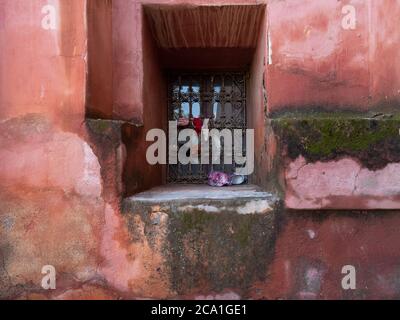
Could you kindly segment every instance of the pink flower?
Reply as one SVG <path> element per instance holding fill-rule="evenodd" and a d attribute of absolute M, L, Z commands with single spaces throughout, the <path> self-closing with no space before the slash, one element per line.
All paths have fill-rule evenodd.
<path fill-rule="evenodd" d="M 214 171 L 216 172 L 211 172 L 208 177 L 208 184 L 211 186 L 220 187 L 228 185 L 230 185 L 230 176 L 227 174 L 222 172 Z"/>

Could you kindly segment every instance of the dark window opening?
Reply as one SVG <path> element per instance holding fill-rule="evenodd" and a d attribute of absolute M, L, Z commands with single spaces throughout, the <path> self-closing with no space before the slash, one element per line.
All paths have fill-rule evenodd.
<path fill-rule="evenodd" d="M 168 166 L 168 183 L 205 183 L 210 171 L 221 171 L 232 175 L 239 165 L 235 163 L 234 150 L 234 129 L 242 129 L 242 141 L 241 150 L 244 155 L 246 151 L 245 139 L 246 119 L 246 78 L 244 72 L 219 72 L 217 73 L 195 73 L 173 74 L 169 76 L 168 87 L 168 121 L 178 120 L 178 135 L 181 130 L 189 128 L 196 130 L 198 144 L 193 148 L 198 151 L 200 161 L 201 150 L 200 135 L 205 119 L 209 119 L 208 130 L 216 129 L 220 130 L 227 129 L 231 131 L 232 143 L 232 154 L 227 155 L 231 160 L 232 164 L 224 163 L 225 153 L 224 138 L 219 139 L 220 159 L 220 164 L 212 164 L 212 144 L 217 142 L 209 140 L 210 157 L 209 164 L 198 164 L 190 163 L 186 165 L 179 164 Z M 177 142 L 179 148 L 187 142 Z"/>

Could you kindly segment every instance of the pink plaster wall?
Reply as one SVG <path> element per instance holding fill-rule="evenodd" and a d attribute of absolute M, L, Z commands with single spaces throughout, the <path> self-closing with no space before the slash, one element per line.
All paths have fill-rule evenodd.
<path fill-rule="evenodd" d="M 71 118 L 83 120 L 84 110 L 86 66 L 85 58 L 86 50 L 86 38 L 82 27 L 85 22 L 85 3 L 79 0 L 65 1 L 53 1 L 59 13 L 57 23 L 57 30 L 44 30 L 41 26 L 41 21 L 44 16 L 41 12 L 42 7 L 50 2 L 42 0 L 33 1 L 17 0 L 13 1 L 1 1 L 1 8 L 0 65 L 1 84 L 0 89 L 0 118 L 5 119 L 37 112 L 45 114 L 68 126 Z"/>
<path fill-rule="evenodd" d="M 398 104 L 400 97 L 400 62 L 398 56 L 400 41 L 400 34 L 398 26 L 398 19 L 400 12 L 400 4 L 396 1 L 384 0 L 382 1 L 370 1 L 370 12 L 371 18 L 369 27 L 371 32 L 370 41 L 370 55 L 369 66 L 371 82 L 370 89 L 371 94 L 374 103 L 381 103 L 383 107 L 386 104 Z"/>
<path fill-rule="evenodd" d="M 276 254 L 268 273 L 271 281 L 257 283 L 253 288 L 253 299 L 348 299 L 395 299 L 399 292 L 398 275 L 398 254 L 399 250 L 398 233 L 399 217 L 397 212 L 357 212 L 345 213 L 338 211 L 325 211 L 316 217 L 315 212 L 304 212 L 286 216 L 287 221 L 276 244 Z M 343 278 L 342 269 L 346 265 L 352 265 L 357 269 L 356 290 L 343 290 L 340 284 Z"/>
<path fill-rule="evenodd" d="M 112 0 L 104 1 L 88 0 L 87 5 L 87 27 L 88 57 L 87 61 L 88 65 L 86 98 L 86 117 L 93 118 L 112 119 L 114 114 L 113 73 L 113 61 L 112 6 Z"/>
<path fill-rule="evenodd" d="M 69 188 L 79 182 L 75 178 L 82 175 L 81 169 L 85 166 L 84 154 L 85 142 L 80 140 L 79 135 L 81 125 L 84 120 L 85 108 L 86 51 L 85 20 L 85 3 L 78 0 L 52 2 L 56 9 L 56 30 L 46 30 L 42 28 L 42 20 L 45 15 L 40 11 L 49 1 L 18 1 L 2 1 L 1 6 L 0 69 L 1 82 L 0 89 L 0 117 L 2 121 L 1 144 L 1 184 L 14 183 L 22 183 L 36 187 L 57 186 Z M 70 171 L 70 176 L 63 176 L 64 170 Z M 19 132 L 25 125 L 27 132 Z M 73 153 L 77 158 L 70 158 Z"/>
<path fill-rule="evenodd" d="M 396 30 L 396 21 L 400 5 L 390 0 L 376 2 L 369 0 L 338 1 L 334 0 L 320 1 L 306 0 L 301 2 L 293 0 L 278 1 L 272 0 L 268 2 L 262 1 L 190 1 L 192 5 L 258 4 L 267 3 L 268 19 L 267 36 L 269 44 L 266 49 L 267 61 L 267 77 L 268 109 L 270 114 L 278 111 L 319 107 L 334 110 L 339 108 L 365 111 L 372 108 L 379 108 L 393 107 L 400 95 L 400 63 L 396 62 L 396 54 L 400 36 Z M 113 117 L 117 119 L 130 120 L 140 123 L 143 119 L 143 49 L 141 45 L 142 6 L 158 4 L 169 5 L 182 5 L 188 1 L 158 1 L 114 0 L 112 4 L 113 70 L 112 82 L 113 90 Z M 349 4 L 356 8 L 356 30 L 345 30 L 342 26 L 342 7 Z M 385 62 L 389 60 L 393 61 L 390 65 Z"/>
<path fill-rule="evenodd" d="M 285 203 L 288 208 L 295 209 L 385 209 L 398 209 L 400 206 L 400 187 L 399 183 L 400 177 L 400 163 L 391 163 L 379 170 L 374 171 L 363 167 L 356 159 L 346 158 L 336 161 L 332 161 L 311 163 L 307 163 L 303 157 L 300 157 L 286 166 L 285 170 L 286 186 L 286 196 Z"/>
<path fill-rule="evenodd" d="M 165 166 L 158 165 L 154 166 L 147 163 L 146 154 L 147 149 L 153 142 L 146 142 L 146 136 L 149 130 L 156 128 L 166 129 L 167 101 L 167 85 L 166 78 L 163 72 L 158 51 L 147 24 L 145 23 L 141 28 L 143 43 L 142 42 L 143 62 L 143 77 L 142 98 L 141 102 L 145 108 L 142 115 L 143 125 L 139 126 L 126 125 L 123 127 L 124 139 L 127 149 L 127 159 L 124 171 L 124 180 L 126 188 L 126 195 L 130 196 L 136 193 L 162 184 L 165 180 L 164 174 L 166 169 Z M 141 13 L 141 19 L 145 19 L 143 10 Z"/>
<path fill-rule="evenodd" d="M 143 122 L 143 58 L 142 35 L 143 16 L 141 6 L 138 1 L 128 0 L 114 0 L 112 4 L 112 11 L 113 27 L 112 31 L 113 45 L 113 85 L 114 117 L 118 119 L 129 120 L 139 123 Z"/>
<path fill-rule="evenodd" d="M 1 253 L 10 281 L 0 281 L 1 293 L 16 294 L 16 286 L 40 283 L 41 269 L 44 265 L 52 264 L 65 276 L 60 279 L 60 287 L 68 287 L 77 282 L 90 280 L 96 276 L 99 259 L 96 251 L 99 246 L 99 232 L 104 204 L 101 198 L 102 186 L 99 161 L 89 144 L 83 137 L 86 133 L 82 128 L 85 112 L 86 53 L 85 10 L 85 1 L 77 0 L 60 1 L 24 0 L 8 0 L 0 2 L 0 172 L 1 220 L 10 219 L 14 222 L 7 228 L 1 224 Z M 55 7 L 55 29 L 47 30 L 42 28 L 42 20 L 47 13 L 42 13 L 42 8 L 49 3 Z M 8 248 L 7 254 L 2 248 Z"/>
<path fill-rule="evenodd" d="M 144 53 L 142 43 L 142 28 L 144 20 L 142 13 L 143 6 L 152 4 L 177 5 L 187 4 L 189 2 L 183 0 L 173 1 L 166 0 L 156 1 L 148 0 L 144 1 L 130 0 L 114 0 L 112 4 L 112 10 L 113 24 L 112 29 L 113 41 L 113 119 L 129 120 L 135 123 L 143 124 L 143 119 L 144 107 L 143 103 L 144 93 Z M 244 1 L 229 1 L 228 3 L 223 1 L 191 1 L 190 5 L 204 5 L 241 4 Z M 253 1 L 247 1 L 246 4 L 257 4 L 263 2 Z"/>
<path fill-rule="evenodd" d="M 400 77 L 398 58 L 394 48 L 399 46 L 400 34 L 395 31 L 400 4 L 392 1 L 377 1 L 366 0 L 338 1 L 334 0 L 320 1 L 307 0 L 303 1 L 288 0 L 286 1 L 270 1 L 268 5 L 270 46 L 269 50 L 270 59 L 267 70 L 268 80 L 269 112 L 274 112 L 282 110 L 305 109 L 313 107 L 322 107 L 334 110 L 341 108 L 350 108 L 364 111 L 379 104 L 387 104 L 387 102 L 399 101 Z M 355 31 L 342 29 L 342 7 L 349 4 L 355 6 L 357 23 Z"/>
<path fill-rule="evenodd" d="M 53 264 L 60 270 L 59 297 L 78 296 L 115 297 L 118 290 L 135 295 L 164 297 L 173 294 L 167 279 L 158 279 L 157 267 L 162 263 L 161 246 L 132 246 L 117 205 L 104 200 L 100 160 L 91 146 L 84 127 L 87 61 L 85 0 L 1 0 L 0 5 L 0 192 L 2 221 L 14 221 L 7 231 L 2 223 L 1 244 L 9 245 L 11 255 L 5 260 L 8 274 L 18 286 L 40 283 L 42 265 Z M 344 34 L 339 23 L 341 1 L 304 1 L 302 6 L 291 0 L 269 2 L 266 34 L 270 36 L 272 47 L 265 49 L 265 57 L 271 56 L 271 64 L 267 65 L 266 85 L 269 111 L 274 112 L 287 106 L 299 108 L 321 104 L 340 107 L 350 105 L 363 110 L 377 102 L 398 100 L 400 62 L 397 58 L 399 35 L 397 28 L 400 4 L 393 1 L 351 1 L 359 10 L 359 31 Z M 389 245 L 397 242 L 397 218 L 392 216 L 381 221 L 373 217 L 365 223 L 353 218 L 330 219 L 321 225 L 309 220 L 289 222 L 279 239 L 273 272 L 274 281 L 269 287 L 260 285 L 268 297 L 280 297 L 281 280 L 288 276 L 285 270 L 289 256 L 296 252 L 292 260 L 317 256 L 327 263 L 337 255 L 336 239 L 341 237 L 343 228 L 349 235 L 349 240 L 365 241 L 372 234 L 381 241 L 367 242 L 370 257 L 379 265 L 382 244 L 387 248 L 383 255 L 391 264 L 389 272 L 383 270 L 383 278 L 376 283 L 378 293 L 388 291 L 392 297 L 398 289 L 387 284 L 395 277 L 397 250 Z M 112 39 L 116 42 L 113 46 L 113 117 L 141 123 L 146 119 L 146 112 L 157 112 L 159 100 L 149 96 L 148 85 L 156 83 L 156 87 L 162 90 L 158 64 L 145 60 L 146 47 L 142 46 L 141 8 L 137 0 L 114 0 Z M 378 173 L 361 170 L 356 162 L 345 158 L 347 165 L 340 171 L 331 170 L 333 163 L 310 165 L 301 169 L 289 167 L 287 173 L 292 183 L 305 192 L 304 197 L 320 197 L 305 183 L 314 170 L 329 172 L 330 185 L 342 194 L 352 191 L 364 195 L 377 207 L 392 208 L 391 197 L 398 198 L 399 190 L 396 181 L 398 166 L 392 163 Z M 50 3 L 57 8 L 57 30 L 41 29 L 42 7 Z M 300 245 L 310 224 L 317 235 L 326 235 L 326 240 L 309 246 Z M 365 255 L 356 241 L 343 258 L 358 256 L 361 261 Z M 257 71 L 255 82 L 259 87 L 264 70 L 260 59 L 252 65 Z M 355 191 L 354 184 L 342 181 L 338 173 L 353 177 L 356 172 L 360 182 Z M 261 91 L 251 93 L 251 103 L 262 108 L 263 102 Z M 89 283 L 98 279 L 110 281 L 103 290 Z M 218 2 L 202 0 L 190 2 L 194 4 L 223 4 Z M 320 208 L 306 198 L 303 208 Z M 359 238 L 351 236 L 358 227 L 366 234 Z M 263 130 L 257 130 L 257 141 L 263 141 Z M 157 74 L 147 78 L 143 75 L 146 69 Z M 258 127 L 264 122 L 257 117 L 252 124 Z M 311 275 L 319 275 L 318 267 L 312 266 Z M 299 198 L 291 197 L 286 204 L 297 203 Z M 320 192 L 325 192 L 326 181 L 321 181 Z M 165 0 L 161 2 L 172 4 L 188 2 Z M 117 271 L 122 271 L 122 279 L 115 276 Z M 377 195 L 374 189 L 376 184 L 381 187 Z M 148 121 L 150 127 L 161 123 Z M 244 1 L 229 1 L 230 5 Z M 138 226 L 144 229 L 143 222 L 139 221 Z M 321 242 L 326 253 L 321 254 Z M 324 290 L 332 292 L 329 285 Z M 262 49 L 256 55 L 263 56 Z"/>
<path fill-rule="evenodd" d="M 265 72 L 267 45 L 266 29 L 267 23 L 266 11 L 264 11 L 264 17 L 261 24 L 257 41 L 257 46 L 255 51 L 250 69 L 250 76 L 247 82 L 247 98 L 246 102 L 247 112 L 247 127 L 254 130 L 255 162 L 254 174 L 252 176 L 253 182 L 259 185 L 263 185 L 263 180 L 264 182 L 269 170 L 267 169 L 268 163 L 267 159 L 265 159 L 267 152 L 266 148 L 268 148 L 266 141 L 266 113 L 267 101 L 265 83 L 266 72 Z"/>

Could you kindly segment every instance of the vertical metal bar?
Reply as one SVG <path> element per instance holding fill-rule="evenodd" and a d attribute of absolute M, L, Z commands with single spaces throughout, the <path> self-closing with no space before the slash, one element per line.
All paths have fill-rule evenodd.
<path fill-rule="evenodd" d="M 212 128 L 210 129 L 213 129 L 215 124 L 215 119 L 216 117 L 214 111 L 215 96 L 214 85 L 214 80 L 215 80 L 213 75 L 211 75 L 210 78 L 210 90 L 209 88 L 210 96 L 210 105 L 212 114 L 211 119 L 212 117 L 211 122 L 210 120 Z M 213 160 L 212 155 L 212 139 L 210 139 L 209 142 L 209 151 L 210 149 L 209 156 L 209 166 L 208 168 L 210 172 L 214 171 L 214 165 L 212 161 Z"/>
<path fill-rule="evenodd" d="M 182 106 L 181 102 L 182 104 L 182 83 L 181 79 L 182 80 L 181 76 L 178 77 L 179 90 L 178 94 L 179 100 L 179 118 L 182 118 L 183 114 Z"/>
<path fill-rule="evenodd" d="M 202 132 L 200 132 L 199 139 L 199 155 L 198 153 L 199 158 L 198 173 L 197 172 L 198 178 L 201 181 L 203 177 L 203 166 L 204 166 L 201 162 L 201 154 L 203 151 L 201 147 L 202 137 Z M 197 74 L 196 76 L 196 83 L 198 83 L 200 87 L 199 89 L 199 93 L 198 94 L 200 95 L 199 100 L 199 108 L 200 108 L 199 112 L 199 116 L 202 122 L 204 123 L 204 118 L 205 120 L 204 113 L 204 108 L 203 104 L 200 99 L 201 99 L 201 89 L 202 85 L 201 84 L 201 80 L 199 81 Z"/>
<path fill-rule="evenodd" d="M 193 113 L 192 94 L 193 90 L 192 85 L 192 76 L 190 76 L 189 79 L 189 84 L 188 89 L 189 87 L 188 94 L 189 112 L 189 124 L 190 128 L 192 128 L 194 127 L 193 120 Z M 190 178 L 193 174 L 192 166 L 193 166 L 192 162 L 190 160 L 189 165 L 189 176 Z M 192 150 L 193 146 L 191 146 L 190 153 Z M 190 157 L 192 157 L 192 154 L 190 154 Z"/>
<path fill-rule="evenodd" d="M 183 114 L 182 105 L 182 78 L 180 75 L 178 78 L 179 90 L 178 94 L 179 100 L 179 117 L 178 121 L 182 118 Z M 182 168 L 179 161 L 178 159 L 177 164 L 176 172 L 177 176 L 174 182 L 178 182 L 180 177 Z M 179 131 L 180 131 L 178 126 L 177 134 L 178 132 L 178 138 L 177 143 L 178 151 L 179 153 Z"/>
<path fill-rule="evenodd" d="M 189 81 L 188 99 L 189 101 L 189 116 L 190 124 L 193 125 L 193 106 L 192 95 L 193 91 L 192 84 L 192 76 L 190 76 Z"/>
<path fill-rule="evenodd" d="M 225 103 L 226 103 L 225 86 L 225 75 L 223 74 L 221 74 L 221 90 L 220 95 L 221 111 L 221 115 L 222 123 L 224 124 L 226 120 Z"/>

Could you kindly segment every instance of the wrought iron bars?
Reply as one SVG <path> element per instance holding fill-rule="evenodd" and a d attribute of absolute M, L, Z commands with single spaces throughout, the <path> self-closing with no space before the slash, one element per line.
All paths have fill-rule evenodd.
<path fill-rule="evenodd" d="M 204 119 L 209 119 L 209 130 L 215 128 L 220 130 L 227 129 L 231 130 L 233 135 L 233 130 L 238 129 L 246 130 L 246 90 L 245 73 L 193 73 L 173 74 L 169 76 L 168 93 L 168 120 L 177 120 L 179 124 L 178 131 L 188 128 L 194 128 L 199 134 L 201 129 Z M 223 171 L 227 173 L 232 173 L 236 166 L 233 158 L 232 165 L 225 165 L 223 160 L 224 158 L 224 142 L 221 138 L 221 156 L 220 165 L 193 164 L 181 165 L 183 164 L 169 165 L 168 170 L 168 182 L 173 183 L 205 183 L 209 172 L 213 170 Z M 200 154 L 200 136 L 198 143 L 199 156 Z M 243 149 L 245 153 L 245 137 L 243 137 L 244 144 Z M 178 148 L 186 142 L 180 142 Z"/>

